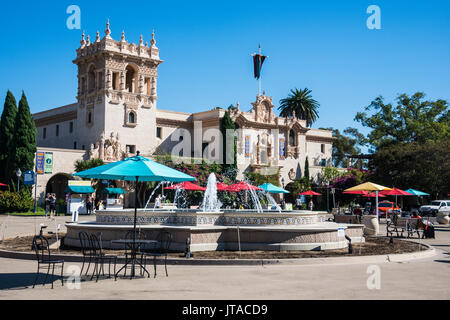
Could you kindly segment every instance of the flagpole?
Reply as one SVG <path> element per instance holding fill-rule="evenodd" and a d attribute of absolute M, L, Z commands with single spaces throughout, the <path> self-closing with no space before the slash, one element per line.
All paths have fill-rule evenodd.
<path fill-rule="evenodd" d="M 261 96 L 261 71 L 260 69 L 260 73 L 258 81 L 258 96 Z M 259 43 L 259 59 L 262 59 L 261 58 L 261 46 Z M 259 60 L 260 63 L 261 60 L 260 60 Z M 260 68 L 261 70 L 261 65 Z"/>

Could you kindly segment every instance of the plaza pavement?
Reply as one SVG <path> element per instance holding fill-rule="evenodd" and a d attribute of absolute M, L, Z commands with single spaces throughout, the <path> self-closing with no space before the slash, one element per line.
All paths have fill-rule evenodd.
<path fill-rule="evenodd" d="M 450 228 L 438 226 L 435 239 L 423 240 L 436 248 L 436 256 L 401 262 L 381 262 L 377 264 L 381 272 L 380 289 L 369 290 L 367 286 L 368 274 L 367 269 L 370 265 L 362 259 L 360 263 L 342 263 L 328 262 L 321 264 L 291 264 L 256 266 L 168 266 L 169 277 L 165 276 L 163 266 L 158 266 L 158 274 L 156 278 L 128 279 L 100 279 L 97 283 L 93 281 L 81 281 L 79 289 L 69 289 L 67 283 L 63 288 L 60 281 L 54 281 L 55 289 L 51 290 L 49 284 L 32 289 L 37 264 L 33 261 L 0 258 L 0 299 L 43 299 L 47 300 L 66 299 L 185 299 L 203 300 L 216 299 L 222 300 L 235 299 L 407 299 L 450 299 L 450 279 L 448 275 L 450 264 Z M 13 217 L 14 225 L 8 225 L 8 235 L 34 234 L 34 218 Z M 71 265 L 81 265 L 74 263 L 66 263 L 66 276 Z M 58 217 L 57 221 L 62 223 L 70 217 Z M 81 217 L 81 220 L 92 220 L 94 217 Z M 1 216 L 0 224 L 4 221 L 5 217 Z M 384 224 L 381 229 L 384 235 Z"/>

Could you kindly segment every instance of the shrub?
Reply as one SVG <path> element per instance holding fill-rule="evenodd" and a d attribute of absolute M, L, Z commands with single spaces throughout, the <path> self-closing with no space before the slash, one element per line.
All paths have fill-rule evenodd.
<path fill-rule="evenodd" d="M 0 193 L 0 212 L 4 213 L 9 212 L 26 212 L 30 210 L 34 207 L 34 201 L 29 190 L 23 189 L 18 193 L 9 191 L 5 191 Z"/>

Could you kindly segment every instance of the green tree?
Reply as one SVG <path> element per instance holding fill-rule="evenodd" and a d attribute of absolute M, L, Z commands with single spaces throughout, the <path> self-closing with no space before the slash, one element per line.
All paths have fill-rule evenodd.
<path fill-rule="evenodd" d="M 311 93 L 313 91 L 306 88 L 301 90 L 295 89 L 291 90 L 287 98 L 281 99 L 279 108 L 280 112 L 280 116 L 284 117 L 288 117 L 292 116 L 295 111 L 295 116 L 299 119 L 306 120 L 306 124 L 309 128 L 318 118 L 318 109 L 320 105 L 317 101 L 312 98 Z"/>
<path fill-rule="evenodd" d="M 223 173 L 227 174 L 233 181 L 237 174 L 237 143 L 236 138 L 234 135 L 236 128 L 235 124 L 231 118 L 228 111 L 226 111 L 221 121 L 221 129 L 223 140 L 223 163 L 222 167 Z M 234 155 L 233 159 L 233 163 L 227 163 L 227 155 L 231 154 L 231 150 L 227 150 L 227 131 L 232 129 L 234 139 L 233 144 L 233 151 L 232 151 Z"/>
<path fill-rule="evenodd" d="M 22 172 L 34 169 L 34 160 L 36 149 L 36 129 L 25 94 L 23 92 L 22 95 L 15 121 L 15 134 L 10 149 L 7 164 L 7 170 L 6 174 L 11 178 L 15 178 L 15 172 L 19 167 Z"/>
<path fill-rule="evenodd" d="M 374 176 L 374 181 L 389 186 L 394 186 L 403 189 L 412 187 L 429 193 L 435 198 L 444 197 L 450 193 L 450 140 L 444 140 L 442 141 L 430 141 L 423 143 L 416 142 L 400 144 L 381 148 L 376 154 L 374 158 L 374 163 L 376 170 Z"/>
<path fill-rule="evenodd" d="M 75 172 L 79 172 L 83 171 L 100 166 L 105 164 L 104 163 L 103 160 L 99 158 L 92 158 L 94 159 L 84 160 L 76 160 L 74 164 L 75 170 Z"/>
<path fill-rule="evenodd" d="M 15 122 L 17 114 L 17 104 L 14 95 L 8 90 L 5 100 L 4 107 L 1 117 L 0 128 L 0 179 L 4 179 L 10 176 L 6 171 L 7 161 L 9 154 L 10 148 L 11 150 L 15 131 Z"/>
<path fill-rule="evenodd" d="M 347 161 L 348 155 L 353 155 L 361 153 L 360 147 L 366 145 L 366 138 L 355 128 L 348 127 L 341 133 L 339 129 L 327 128 L 321 128 L 323 129 L 332 131 L 333 136 L 337 140 L 333 141 L 332 154 L 332 162 L 334 167 L 347 167 Z"/>
<path fill-rule="evenodd" d="M 425 94 L 420 91 L 411 96 L 404 94 L 399 95 L 396 99 L 396 106 L 390 103 L 386 104 L 381 96 L 372 101 L 370 105 L 365 108 L 365 112 L 358 112 L 354 119 L 364 126 L 373 129 L 368 135 L 367 140 L 372 147 L 370 151 L 376 151 L 383 147 L 397 144 L 414 142 L 423 143 L 427 141 L 440 141 L 450 139 L 450 114 L 447 101 L 439 99 L 435 101 L 424 100 Z"/>
<path fill-rule="evenodd" d="M 305 177 L 307 181 L 310 181 L 309 167 L 309 161 L 307 156 L 305 160 L 304 176 Z"/>

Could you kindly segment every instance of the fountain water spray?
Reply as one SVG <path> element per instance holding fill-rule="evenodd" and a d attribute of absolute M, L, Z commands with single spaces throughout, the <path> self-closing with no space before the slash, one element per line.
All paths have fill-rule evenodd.
<path fill-rule="evenodd" d="M 263 209 L 258 196 L 255 190 L 251 188 L 251 187 L 248 181 L 247 180 L 243 181 L 247 184 L 249 193 L 250 193 L 252 200 L 255 206 L 258 213 L 263 213 Z"/>
<path fill-rule="evenodd" d="M 216 178 L 215 173 L 211 173 L 208 178 L 206 190 L 204 196 L 202 203 L 200 207 L 201 211 L 206 212 L 219 212 L 220 208 L 221 208 L 222 204 L 218 198 L 217 193 L 217 182 Z"/>
<path fill-rule="evenodd" d="M 158 184 L 153 190 L 149 197 L 148 201 L 147 201 L 145 206 L 144 209 L 147 209 L 147 207 L 151 200 L 155 192 L 159 187 L 160 186 L 162 185 L 163 181 L 159 182 Z"/>
<path fill-rule="evenodd" d="M 271 207 L 275 207 L 278 212 L 281 213 L 281 209 L 280 207 L 275 200 L 270 194 L 269 192 L 266 192 L 265 195 L 271 205 Z"/>

